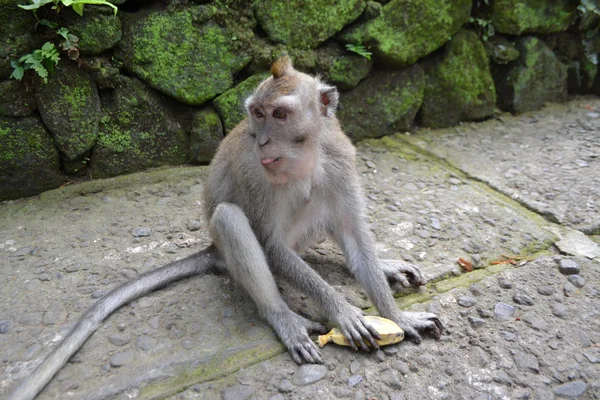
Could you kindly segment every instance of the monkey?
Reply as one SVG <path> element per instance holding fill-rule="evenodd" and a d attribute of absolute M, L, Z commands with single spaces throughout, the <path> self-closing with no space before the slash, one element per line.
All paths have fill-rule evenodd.
<path fill-rule="evenodd" d="M 286 280 L 312 298 L 331 322 L 339 327 L 354 349 L 377 349 L 378 332 L 364 319 L 362 310 L 352 305 L 303 260 L 299 254 L 324 235 L 328 236 L 342 249 L 348 270 L 366 291 L 381 316 L 395 321 L 405 332 L 407 338 L 420 344 L 423 332 L 439 340 L 443 331 L 443 324 L 434 313 L 399 311 L 389 284 L 421 286 L 427 282 L 419 267 L 401 262 L 378 259 L 373 235 L 367 225 L 364 198 L 355 164 L 355 147 L 343 131 L 335 115 L 340 97 L 335 87 L 322 82 L 320 78 L 297 71 L 288 56 L 282 56 L 271 67 L 270 74 L 245 101 L 247 116 L 222 141 L 210 165 L 203 201 L 204 211 L 213 243 L 204 250 L 144 274 L 114 289 L 87 311 L 63 340 L 29 376 L 19 384 L 8 399 L 33 399 L 112 312 L 133 300 L 177 280 L 210 273 L 227 273 L 253 300 L 261 317 L 271 326 L 296 363 L 324 363 L 320 351 L 309 335 L 314 332 L 325 333 L 325 327 L 294 312 L 284 301 L 276 284 L 275 277 Z"/>

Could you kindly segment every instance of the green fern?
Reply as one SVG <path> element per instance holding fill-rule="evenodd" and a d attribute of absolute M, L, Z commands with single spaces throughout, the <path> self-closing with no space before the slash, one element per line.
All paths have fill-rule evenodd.
<path fill-rule="evenodd" d="M 71 7 L 78 14 L 82 16 L 83 14 L 85 4 L 86 5 L 105 5 L 113 8 L 114 14 L 117 15 L 118 8 L 114 5 L 107 1 L 103 0 L 29 0 L 32 4 L 21 5 L 17 5 L 21 8 L 34 11 L 34 12 L 40 8 L 48 4 L 54 4 L 52 8 L 58 11 L 63 7 Z"/>
<path fill-rule="evenodd" d="M 14 69 L 10 77 L 18 80 L 22 79 L 26 70 L 32 69 L 40 76 L 44 83 L 47 83 L 49 72 L 53 72 L 54 68 L 58 63 L 60 59 L 59 53 L 54 44 L 50 42 L 46 42 L 41 49 L 37 49 L 32 52 L 21 57 L 17 62 L 13 60 L 10 64 Z"/>
<path fill-rule="evenodd" d="M 371 58 L 372 52 L 370 52 L 361 44 L 347 44 L 345 45 L 346 49 L 359 55 L 369 60 L 371 60 Z"/>

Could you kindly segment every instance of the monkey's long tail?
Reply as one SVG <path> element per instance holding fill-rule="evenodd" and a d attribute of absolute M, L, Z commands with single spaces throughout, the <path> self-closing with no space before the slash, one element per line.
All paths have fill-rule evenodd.
<path fill-rule="evenodd" d="M 89 309 L 82 317 L 63 340 L 44 360 L 35 370 L 18 385 L 8 398 L 10 400 L 31 400 L 41 391 L 52 378 L 100 325 L 102 321 L 117 309 L 133 300 L 175 281 L 196 275 L 203 275 L 209 272 L 214 265 L 216 255 L 214 247 L 210 246 L 206 249 L 181 260 L 166 265 L 155 270 L 144 273 L 132 281 L 125 283 L 111 291 Z"/>

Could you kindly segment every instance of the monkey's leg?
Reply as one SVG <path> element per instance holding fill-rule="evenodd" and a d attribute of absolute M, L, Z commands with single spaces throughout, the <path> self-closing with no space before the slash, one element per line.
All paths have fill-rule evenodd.
<path fill-rule="evenodd" d="M 221 203 L 216 208 L 210 222 L 210 229 L 220 253 L 224 259 L 229 274 L 235 282 L 243 287 L 254 301 L 261 315 L 270 324 L 286 347 L 295 362 L 323 363 L 318 347 L 309 337 L 309 333 L 316 331 L 320 333 L 326 333 L 324 326 L 302 317 L 290 310 L 281 297 L 272 274 L 268 266 L 263 250 L 254 233 L 244 212 L 238 206 L 227 203 Z"/>
<path fill-rule="evenodd" d="M 403 287 L 415 286 L 416 287 L 425 285 L 427 281 L 420 268 L 412 264 L 397 260 L 390 260 L 382 259 L 380 261 L 380 265 L 391 287 L 395 290 L 401 289 Z"/>
<path fill-rule="evenodd" d="M 443 330 L 443 326 L 436 315 L 431 313 L 425 313 L 403 312 L 399 310 L 395 302 L 385 275 L 377 257 L 373 238 L 365 223 L 359 218 L 350 217 L 338 225 L 339 229 L 333 234 L 344 252 L 349 270 L 366 290 L 381 316 L 395 321 L 405 332 L 406 337 L 417 343 L 421 342 L 420 332 L 428 332 L 430 336 L 439 339 Z"/>
<path fill-rule="evenodd" d="M 329 319 L 341 328 L 343 335 L 349 339 L 350 344 L 355 350 L 359 347 L 364 350 L 369 350 L 366 341 L 374 348 L 379 348 L 375 340 L 380 338 L 376 330 L 365 321 L 362 310 L 350 304 L 326 282 L 299 256 L 291 249 L 281 243 L 273 243 L 267 246 L 267 253 L 273 269 L 280 275 L 315 300 L 326 313 Z"/>
<path fill-rule="evenodd" d="M 33 372 L 18 385 L 8 398 L 10 400 L 28 400 L 33 399 L 81 346 L 87 339 L 100 325 L 102 321 L 117 309 L 133 300 L 175 281 L 199 274 L 205 274 L 209 272 L 217 257 L 214 247 L 210 246 L 209 248 L 182 259 L 143 274 L 131 281 L 125 283 L 114 289 L 97 302 L 86 312 L 63 340 L 44 360 Z"/>

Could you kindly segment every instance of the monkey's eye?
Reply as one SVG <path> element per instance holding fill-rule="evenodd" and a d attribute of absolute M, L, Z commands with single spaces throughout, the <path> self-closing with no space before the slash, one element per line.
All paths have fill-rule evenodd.
<path fill-rule="evenodd" d="M 274 118 L 281 119 L 285 119 L 286 117 L 286 113 L 284 110 L 280 109 L 275 109 L 272 114 Z"/>
<path fill-rule="evenodd" d="M 255 107 L 254 112 L 255 117 L 259 119 L 264 118 L 265 115 L 264 114 L 262 110 L 258 108 L 256 108 Z"/>

